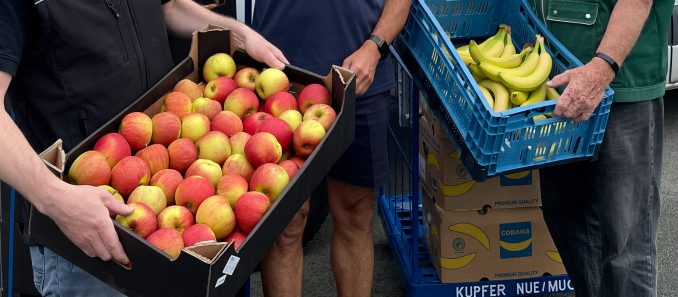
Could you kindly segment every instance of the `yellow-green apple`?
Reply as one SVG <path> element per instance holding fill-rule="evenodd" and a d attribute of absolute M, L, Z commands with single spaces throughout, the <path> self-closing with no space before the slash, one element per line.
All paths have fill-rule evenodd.
<path fill-rule="evenodd" d="M 196 223 L 208 225 L 214 233 L 217 239 L 224 238 L 234 230 L 236 222 L 233 211 L 228 200 L 224 197 L 218 195 L 214 195 L 206 199 L 200 206 L 196 214 Z"/>
<path fill-rule="evenodd" d="M 198 159 L 188 168 L 186 172 L 185 177 L 196 176 L 200 176 L 208 180 L 213 187 L 213 188 L 217 188 L 218 183 L 222 176 L 222 171 L 220 165 L 210 160 L 202 159 Z"/>
<path fill-rule="evenodd" d="M 111 186 L 119 191 L 121 195 L 126 196 L 130 195 L 137 186 L 143 186 L 149 183 L 151 176 L 150 168 L 143 159 L 133 156 L 124 158 L 112 169 L 111 176 Z"/>
<path fill-rule="evenodd" d="M 231 207 L 235 207 L 236 202 L 240 196 L 248 191 L 249 186 L 247 180 L 241 176 L 234 174 L 227 174 L 222 177 L 218 183 L 216 193 L 221 196 L 227 198 L 231 206 Z"/>
<path fill-rule="evenodd" d="M 175 193 L 177 188 L 179 184 L 183 179 L 182 175 L 177 170 L 171 169 L 163 169 L 158 172 L 151 177 L 150 185 L 160 187 L 163 191 L 167 200 L 167 205 L 172 205 L 175 201 Z"/>
<path fill-rule="evenodd" d="M 169 168 L 176 170 L 182 174 L 187 170 L 187 169 L 197 158 L 198 153 L 195 144 L 190 139 L 184 138 L 180 138 L 170 144 L 168 148 L 169 160 L 170 158 Z"/>
<path fill-rule="evenodd" d="M 193 101 L 192 111 L 196 113 L 201 113 L 207 116 L 208 119 L 211 120 L 220 112 L 222 111 L 221 104 L 214 100 L 204 97 L 200 97 Z"/>
<path fill-rule="evenodd" d="M 198 139 L 205 134 L 210 131 L 210 122 L 208 117 L 203 114 L 199 113 L 190 113 L 182 118 L 181 138 L 185 138 L 189 139 L 194 142 Z"/>
<path fill-rule="evenodd" d="M 284 168 L 279 165 L 271 163 L 267 163 L 262 165 L 254 171 L 249 182 L 250 190 L 260 192 L 268 196 L 271 202 L 274 202 L 282 192 L 288 184 L 290 179 Z M 242 200 L 242 197 L 237 200 Z"/>
<path fill-rule="evenodd" d="M 198 151 L 198 158 L 210 160 L 220 165 L 222 165 L 231 154 L 231 148 L 229 138 L 223 133 L 219 131 L 210 131 L 197 140 L 195 144 Z"/>
<path fill-rule="evenodd" d="M 274 116 L 275 117 L 279 117 L 284 111 L 297 109 L 297 101 L 295 97 L 290 93 L 286 91 L 282 91 L 284 92 L 279 92 L 272 95 L 267 99 L 264 105 L 264 111 Z"/>
<path fill-rule="evenodd" d="M 153 144 L 137 152 L 135 155 L 136 156 L 144 160 L 148 164 L 151 171 L 151 175 L 155 174 L 161 170 L 169 168 L 169 155 L 167 149 L 163 145 L 159 144 Z"/>
<path fill-rule="evenodd" d="M 209 82 L 205 87 L 204 93 L 204 97 L 214 100 L 222 104 L 228 96 L 234 90 L 238 88 L 237 84 L 233 79 L 226 77 L 217 77 Z"/>
<path fill-rule="evenodd" d="M 326 133 L 324 128 L 318 121 L 312 120 L 306 120 L 301 123 L 294 132 L 293 139 L 294 150 L 297 156 L 304 158 L 309 157 L 313 151 L 323 139 Z"/>
<path fill-rule="evenodd" d="M 244 88 L 239 88 L 231 92 L 224 102 L 224 106 L 223 110 L 231 111 L 240 117 L 241 120 L 257 111 L 259 107 L 259 101 L 255 93 L 251 90 Z"/>
<path fill-rule="evenodd" d="M 228 243 L 233 242 L 234 246 L 237 252 L 238 249 L 248 236 L 240 230 L 236 229 L 223 240 Z"/>
<path fill-rule="evenodd" d="M 247 161 L 246 157 L 242 154 L 233 154 L 227 159 L 222 168 L 222 174 L 224 175 L 233 174 L 238 175 L 244 178 L 245 180 L 249 181 L 253 171 L 254 171 L 254 167 Z"/>
<path fill-rule="evenodd" d="M 290 147 L 292 140 L 293 132 L 289 125 L 283 120 L 278 118 L 270 118 L 263 121 L 259 126 L 256 131 L 256 133 L 265 132 L 271 133 L 276 139 L 281 146 L 283 151 L 288 151 Z"/>
<path fill-rule="evenodd" d="M 165 112 L 169 112 L 175 114 L 180 119 L 187 114 L 191 113 L 192 109 L 192 100 L 186 94 L 179 92 L 169 92 L 165 97 L 163 106 L 161 107 L 161 111 Z"/>
<path fill-rule="evenodd" d="M 254 191 L 243 194 L 236 203 L 234 211 L 238 227 L 246 233 L 250 233 L 264 215 L 269 208 L 271 204 L 269 197 L 262 193 Z"/>
<path fill-rule="evenodd" d="M 157 230 L 157 224 L 156 217 L 152 210 L 146 205 L 142 203 L 135 202 L 127 204 L 134 209 L 130 215 L 124 216 L 118 215 L 115 220 L 124 227 L 129 229 L 144 239 Z"/>
<path fill-rule="evenodd" d="M 186 208 L 182 206 L 175 205 L 171 205 L 164 209 L 158 214 L 157 218 L 158 224 L 158 228 L 173 228 L 180 232 L 185 232 L 183 231 L 194 224 L 194 217 L 192 213 Z"/>
<path fill-rule="evenodd" d="M 170 256 L 171 259 L 175 259 L 178 258 L 184 246 L 182 235 L 180 232 L 173 228 L 160 228 L 147 237 L 147 241 L 163 252 Z"/>
<path fill-rule="evenodd" d="M 221 111 L 212 119 L 211 124 L 211 131 L 219 131 L 230 137 L 236 133 L 243 131 L 243 124 L 241 119 L 234 113 L 230 111 Z"/>
<path fill-rule="evenodd" d="M 216 237 L 214 233 L 210 227 L 204 224 L 194 224 L 185 230 L 182 235 L 184 242 L 185 247 L 190 247 L 200 243 L 216 242 Z"/>
<path fill-rule="evenodd" d="M 87 151 L 76 158 L 76 159 L 71 166 L 68 173 L 69 177 L 75 184 L 82 185 L 89 185 L 96 186 L 108 184 L 111 178 L 112 172 L 106 157 L 103 153 L 96 151 Z"/>
<path fill-rule="evenodd" d="M 105 191 L 107 191 L 115 198 L 119 201 L 123 203 L 125 203 L 124 199 L 120 193 L 115 189 L 108 185 L 101 185 L 97 187 L 107 190 Z"/>
<path fill-rule="evenodd" d="M 298 126 L 302 121 L 302 115 L 299 111 L 295 110 L 286 110 L 277 117 L 287 122 L 290 127 L 294 132 Z"/>
<path fill-rule="evenodd" d="M 158 144 L 165 146 L 169 146 L 171 143 L 179 138 L 181 133 L 181 121 L 178 116 L 172 113 L 168 112 L 162 112 L 157 114 L 152 117 L 153 129 L 151 143 Z"/>
<path fill-rule="evenodd" d="M 282 155 L 282 147 L 273 134 L 266 132 L 261 132 L 253 135 L 247 142 L 244 149 L 246 157 L 250 164 L 256 168 L 266 163 L 277 163 Z"/>
<path fill-rule="evenodd" d="M 273 118 L 273 116 L 267 113 L 263 112 L 256 112 L 249 116 L 244 119 L 243 124 L 243 131 L 248 134 L 253 135 L 255 134 L 257 129 L 261 124 L 264 120 L 268 119 Z"/>
<path fill-rule="evenodd" d="M 128 199 L 128 203 L 137 202 L 143 203 L 150 207 L 156 216 L 167 206 L 167 200 L 164 193 L 160 187 L 154 186 L 139 186 L 133 190 Z"/>
<path fill-rule="evenodd" d="M 233 79 L 234 79 L 238 87 L 247 88 L 254 91 L 255 89 L 255 84 L 256 80 L 259 75 L 259 71 L 257 69 L 249 67 L 241 69 L 237 71 Z"/>
<path fill-rule="evenodd" d="M 153 126 L 151 118 L 146 114 L 139 112 L 133 112 L 124 116 L 119 128 L 119 132 L 129 144 L 132 151 L 137 151 L 146 147 L 150 142 L 153 130 Z"/>
<path fill-rule="evenodd" d="M 305 159 L 298 156 L 295 156 L 289 159 L 294 162 L 295 162 L 300 169 L 302 168 L 305 162 Z"/>
<path fill-rule="evenodd" d="M 316 104 L 309 107 L 303 116 L 303 120 L 315 120 L 319 122 L 327 132 L 334 122 L 336 118 L 336 113 L 332 107 L 326 104 Z"/>
<path fill-rule="evenodd" d="M 101 152 L 106 158 L 110 168 L 112 168 L 123 158 L 131 155 L 131 149 L 129 145 L 125 139 L 121 134 L 117 133 L 108 133 L 99 139 L 95 144 L 93 150 L 96 151 Z"/>
<path fill-rule="evenodd" d="M 232 78 L 234 75 L 236 70 L 236 66 L 234 61 L 230 55 L 223 53 L 218 53 L 209 57 L 205 62 L 203 69 L 203 76 L 204 80 L 208 82 L 218 77 L 227 77 Z"/>
<path fill-rule="evenodd" d="M 331 102 L 331 96 L 329 90 L 325 86 L 318 84 L 310 84 L 303 88 L 298 97 L 298 106 L 301 113 L 304 114 L 309 107 L 316 104 L 325 104 L 329 105 Z"/>
<path fill-rule="evenodd" d="M 231 153 L 232 155 L 237 154 L 243 154 L 244 156 L 244 149 L 245 145 L 251 137 L 251 135 L 247 133 L 243 132 L 237 132 L 229 138 L 229 139 L 231 146 Z"/>
<path fill-rule="evenodd" d="M 203 95 L 202 89 L 199 85 L 192 81 L 188 79 L 183 79 L 176 84 L 173 89 L 174 92 L 180 92 L 185 94 L 192 100 L 194 100 Z"/>
<path fill-rule="evenodd" d="M 272 68 L 268 68 L 261 72 L 257 78 L 255 84 L 255 88 L 257 93 L 262 100 L 265 100 L 272 95 L 276 93 L 281 92 L 288 91 L 290 84 L 288 79 L 284 72 L 278 69 Z"/>
<path fill-rule="evenodd" d="M 209 197 L 215 195 L 215 189 L 208 180 L 200 176 L 191 176 L 184 179 L 177 188 L 175 195 L 175 201 L 177 205 L 183 206 L 189 209 L 194 215 L 202 202 Z"/>
<path fill-rule="evenodd" d="M 284 160 L 279 163 L 280 166 L 284 168 L 288 175 L 290 179 L 290 180 L 295 176 L 299 169 L 299 165 L 295 162 L 291 160 Z"/>

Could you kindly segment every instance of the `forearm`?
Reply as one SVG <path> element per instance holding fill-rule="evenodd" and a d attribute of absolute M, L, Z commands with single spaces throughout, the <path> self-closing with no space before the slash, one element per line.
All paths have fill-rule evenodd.
<path fill-rule="evenodd" d="M 652 0 L 619 0 L 616 4 L 611 15 L 609 23 L 602 41 L 598 48 L 598 52 L 604 53 L 610 56 L 621 66 L 623 62 L 635 44 L 646 21 L 650 10 L 652 6 Z"/>
<path fill-rule="evenodd" d="M 214 24 L 228 29 L 232 32 L 237 47 L 243 47 L 244 34 L 248 27 L 236 20 L 213 12 L 205 8 L 191 0 L 174 0 L 163 5 L 163 12 L 166 24 L 171 33 L 184 38 L 190 38 L 192 33 L 208 24 Z"/>
<path fill-rule="evenodd" d="M 61 182 L 54 174 L 52 174 L 29 144 L 26 139 L 7 113 L 4 107 L 4 100 L 11 76 L 4 72 L 0 72 L 0 97 L 2 101 L 0 105 L 0 138 L 0 151 L 3 152 L 0 156 L 0 180 L 4 181 L 19 191 L 19 192 L 42 212 L 50 204 L 48 193 L 54 193 L 56 188 Z"/>
<path fill-rule="evenodd" d="M 372 34 L 376 35 L 390 44 L 394 41 L 396 36 L 400 31 L 406 22 L 409 12 L 409 8 L 411 4 L 411 0 L 386 0 L 386 2 L 379 19 L 375 27 L 372 32 Z"/>

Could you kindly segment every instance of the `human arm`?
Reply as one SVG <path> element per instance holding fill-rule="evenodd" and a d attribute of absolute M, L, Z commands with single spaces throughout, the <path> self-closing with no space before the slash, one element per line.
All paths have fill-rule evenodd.
<path fill-rule="evenodd" d="M 5 110 L 4 101 L 12 76 L 8 73 L 0 71 L 0 120 L 0 151 L 0 179 L 13 187 L 42 213 L 50 217 L 71 241 L 90 257 L 98 257 L 104 260 L 114 259 L 122 263 L 128 263 L 129 261 L 123 250 L 113 226 L 110 214 L 128 214 L 132 211 L 131 207 L 119 202 L 104 189 L 88 186 L 78 186 L 67 184 L 56 177 L 45 165 L 29 144 L 10 116 Z"/>
<path fill-rule="evenodd" d="M 377 44 L 366 38 L 366 40 L 359 49 L 344 60 L 342 66 L 353 70 L 356 74 L 356 95 L 360 96 L 366 92 L 373 81 L 376 68 L 381 56 Z M 391 44 L 406 22 L 409 10 L 411 4 L 411 0 L 386 0 L 380 17 L 372 32 L 372 34 Z"/>
<path fill-rule="evenodd" d="M 566 71 L 554 77 L 546 86 L 555 87 L 566 84 L 568 85 L 559 99 L 554 110 L 554 115 L 573 119 L 577 121 L 583 121 L 589 118 L 602 99 L 605 89 L 614 78 L 614 73 L 609 64 L 600 58 L 595 57 L 583 66 Z M 635 44 L 646 21 L 652 6 L 652 0 L 618 0 L 613 10 L 606 31 L 597 51 L 606 54 L 615 60 L 620 67 Z"/>
<path fill-rule="evenodd" d="M 214 24 L 231 30 L 235 45 L 240 48 L 245 49 L 247 53 L 255 59 L 265 63 L 271 67 L 283 69 L 285 65 L 289 63 L 280 50 L 267 41 L 259 34 L 244 24 L 236 20 L 213 12 L 205 8 L 191 0 L 174 0 L 162 5 L 166 26 L 172 33 L 185 38 L 189 38 L 193 32 L 202 28 L 208 24 Z"/>

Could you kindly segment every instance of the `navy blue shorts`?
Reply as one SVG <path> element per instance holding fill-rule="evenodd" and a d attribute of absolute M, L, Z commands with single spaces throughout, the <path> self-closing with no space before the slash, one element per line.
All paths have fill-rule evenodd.
<path fill-rule="evenodd" d="M 353 142 L 331 170 L 329 176 L 346 183 L 357 186 L 368 187 L 377 187 L 383 184 L 388 176 L 388 155 L 386 143 L 387 139 L 388 107 L 391 95 L 388 91 L 366 97 L 356 98 L 355 138 Z"/>

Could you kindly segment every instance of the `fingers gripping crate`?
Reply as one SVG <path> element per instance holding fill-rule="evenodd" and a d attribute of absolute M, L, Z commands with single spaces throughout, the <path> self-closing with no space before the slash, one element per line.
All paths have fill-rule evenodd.
<path fill-rule="evenodd" d="M 422 89 L 432 107 L 447 124 L 448 132 L 461 146 L 464 163 L 475 179 L 482 180 L 490 176 L 565 163 L 594 157 L 603 138 L 614 91 L 608 87 L 599 106 L 587 121 L 576 123 L 568 119 L 554 118 L 535 120 L 534 116 L 551 113 L 555 107 L 556 99 L 495 113 L 483 98 L 476 82 L 454 48 L 452 41 L 486 37 L 494 34 L 500 24 L 509 24 L 516 48 L 522 48 L 523 44 L 534 42 L 536 33 L 545 37 L 547 50 L 553 58 L 551 77 L 582 64 L 550 33 L 525 0 L 418 0 L 413 3 L 408 21 L 401 34 L 404 44 L 414 57 L 423 75 Z"/>

